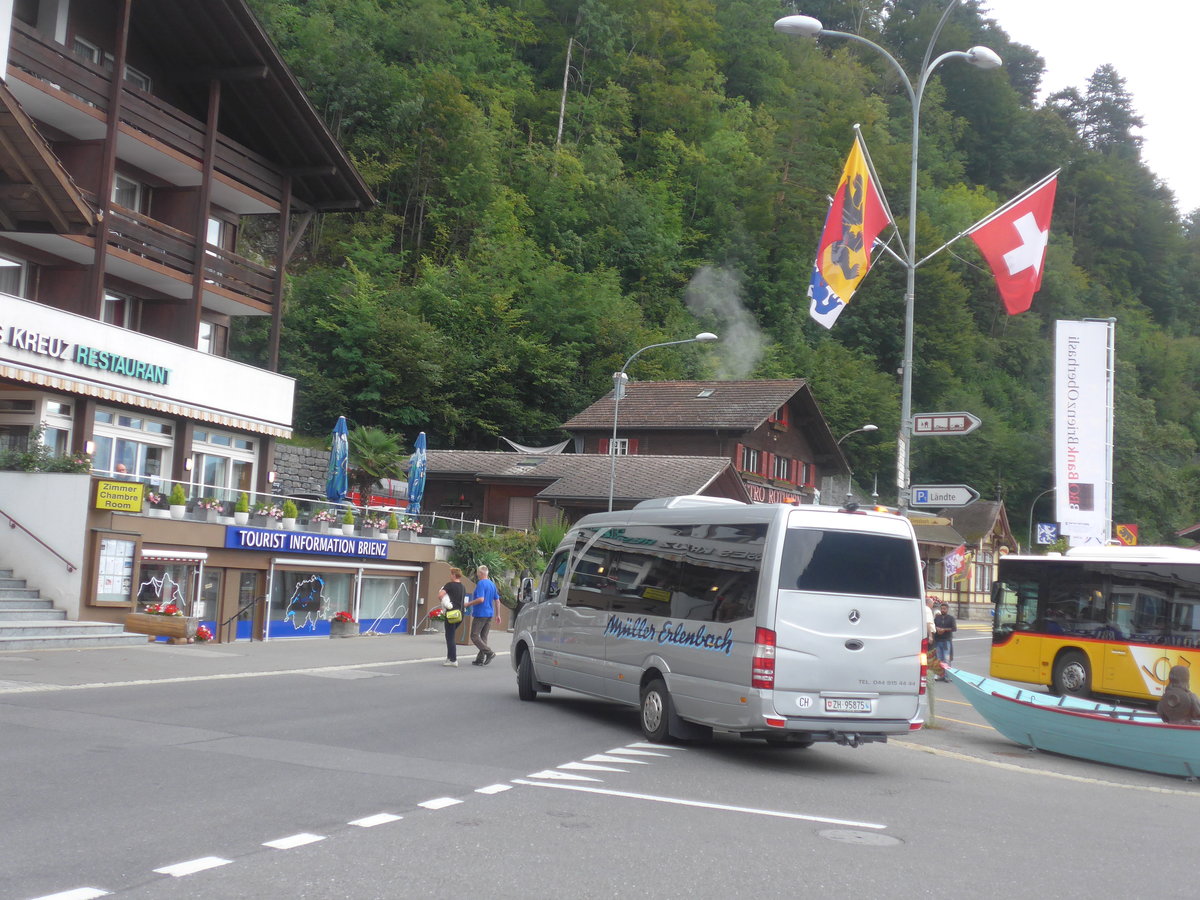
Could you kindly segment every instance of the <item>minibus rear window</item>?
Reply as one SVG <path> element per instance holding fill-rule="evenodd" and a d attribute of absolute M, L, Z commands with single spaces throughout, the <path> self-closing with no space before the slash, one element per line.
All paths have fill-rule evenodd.
<path fill-rule="evenodd" d="M 913 543 L 907 538 L 857 532 L 790 527 L 786 536 L 779 583 L 780 589 L 830 593 L 881 596 L 918 599 L 923 596 Z"/>

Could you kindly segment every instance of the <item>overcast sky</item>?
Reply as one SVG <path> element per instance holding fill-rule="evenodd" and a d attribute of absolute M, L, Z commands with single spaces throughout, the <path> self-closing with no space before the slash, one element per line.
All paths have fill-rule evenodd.
<path fill-rule="evenodd" d="M 1194 108 L 1194 79 L 1189 70 L 1200 25 L 1200 0 L 1143 0 L 1142 4 L 1109 0 L 983 0 L 989 14 L 1014 40 L 1033 47 L 1047 63 L 1042 85 L 1047 94 L 1071 85 L 1084 92 L 1087 79 L 1102 64 L 1111 63 L 1125 80 L 1135 111 L 1144 119 L 1142 157 L 1150 169 L 1173 190 L 1182 216 L 1200 206 L 1200 174 L 1195 157 L 1199 129 Z"/>

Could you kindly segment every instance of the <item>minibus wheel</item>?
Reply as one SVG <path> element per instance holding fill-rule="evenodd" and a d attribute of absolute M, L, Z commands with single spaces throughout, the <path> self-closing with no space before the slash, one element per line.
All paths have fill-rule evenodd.
<path fill-rule="evenodd" d="M 642 731 L 649 740 L 662 743 L 670 738 L 669 723 L 673 713 L 670 697 L 665 684 L 661 678 L 654 678 L 643 687 L 641 693 L 640 714 Z"/>
<path fill-rule="evenodd" d="M 517 678 L 518 696 L 523 701 L 532 701 L 536 699 L 537 692 L 529 650 L 525 650 L 521 654 L 518 664 Z"/>

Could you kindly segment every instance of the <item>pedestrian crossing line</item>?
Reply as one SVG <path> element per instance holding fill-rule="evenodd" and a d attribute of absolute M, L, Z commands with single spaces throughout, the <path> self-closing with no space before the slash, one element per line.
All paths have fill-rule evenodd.
<path fill-rule="evenodd" d="M 389 813 L 380 813 L 351 821 L 346 824 L 363 828 L 368 828 L 401 820 L 402 816 Z"/>
<path fill-rule="evenodd" d="M 308 833 L 299 833 L 289 836 L 269 841 L 263 843 L 264 846 L 280 850 L 285 850 L 318 842 L 324 840 L 325 836 Z"/>
<path fill-rule="evenodd" d="M 604 752 L 607 754 L 616 755 L 645 756 L 667 758 L 671 755 L 669 754 L 634 748 L 632 745 L 627 747 L 610 749 Z"/>
<path fill-rule="evenodd" d="M 639 765 L 650 765 L 649 761 L 602 754 L 595 754 L 584 758 L 584 762 L 617 763 Z"/>
<path fill-rule="evenodd" d="M 581 762 L 570 762 L 559 766 L 556 768 L 570 770 L 595 771 L 599 771 L 619 773 L 627 773 L 629 769 L 623 769 L 611 766 L 606 766 Z"/>
<path fill-rule="evenodd" d="M 86 887 L 81 887 L 49 895 L 45 895 L 33 900 L 95 900 L 100 897 L 109 895 L 111 892 L 96 888 Z"/>
<path fill-rule="evenodd" d="M 632 748 L 654 750 L 681 751 L 686 752 L 688 748 L 675 745 L 665 745 L 648 742 L 636 742 L 626 746 Z"/>
<path fill-rule="evenodd" d="M 543 771 L 532 773 L 526 777 L 530 778 L 547 779 L 599 782 L 601 780 L 592 777 L 551 770 L 543 770 Z"/>

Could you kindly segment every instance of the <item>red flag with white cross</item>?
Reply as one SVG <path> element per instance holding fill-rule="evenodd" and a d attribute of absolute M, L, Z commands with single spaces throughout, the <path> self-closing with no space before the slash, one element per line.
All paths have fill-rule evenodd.
<path fill-rule="evenodd" d="M 1013 315 L 1029 310 L 1034 293 L 1040 289 L 1056 188 L 1057 170 L 967 231 L 976 243 L 991 268 L 1008 314 Z"/>

